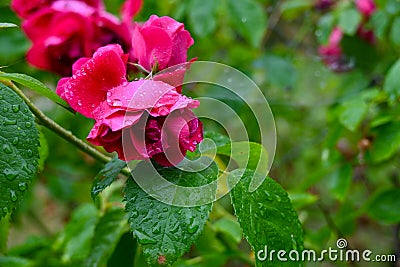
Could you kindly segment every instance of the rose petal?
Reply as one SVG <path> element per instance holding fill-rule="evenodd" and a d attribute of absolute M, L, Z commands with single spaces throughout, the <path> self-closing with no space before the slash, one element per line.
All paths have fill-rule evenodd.
<path fill-rule="evenodd" d="M 107 90 L 122 84 L 127 81 L 125 76 L 126 74 L 126 57 L 124 57 L 122 49 L 119 45 L 108 45 L 97 50 L 92 59 L 88 60 L 79 70 L 75 72 L 68 82 L 61 84 L 62 88 L 56 90 L 64 93 L 64 98 L 70 105 L 73 109 L 87 117 L 93 118 L 92 112 L 106 99 Z"/>

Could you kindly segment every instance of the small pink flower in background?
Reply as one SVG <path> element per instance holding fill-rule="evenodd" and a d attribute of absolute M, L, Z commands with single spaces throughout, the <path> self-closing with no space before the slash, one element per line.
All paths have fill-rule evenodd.
<path fill-rule="evenodd" d="M 188 98 L 178 93 L 175 87 L 161 81 L 143 80 L 128 82 L 126 78 L 126 67 L 127 57 L 119 45 L 108 45 L 97 50 L 92 58 L 82 58 L 74 64 L 72 77 L 60 79 L 56 92 L 78 112 L 90 118 L 94 118 L 96 122 L 88 137 L 88 141 L 96 145 L 102 146 L 109 152 L 117 152 L 120 159 L 125 160 L 140 160 L 152 158 L 162 165 L 167 166 L 175 165 L 183 159 L 187 151 L 194 151 L 197 145 L 203 138 L 201 123 L 191 110 L 199 105 L 198 101 Z"/>
<path fill-rule="evenodd" d="M 375 12 L 376 8 L 376 6 L 373 0 L 355 0 L 355 1 L 357 8 L 361 14 L 367 18 L 368 18 Z"/>
<path fill-rule="evenodd" d="M 328 40 L 328 44 L 319 47 L 318 52 L 322 60 L 328 68 L 335 72 L 345 72 L 351 70 L 353 66 L 349 60 L 343 53 L 340 43 L 343 37 L 343 31 L 339 27 L 335 27 L 332 31 L 330 35 Z"/>
<path fill-rule="evenodd" d="M 57 1 L 48 1 L 50 4 L 39 9 L 31 15 L 23 22 L 22 27 L 26 34 L 32 40 L 32 45 L 27 54 L 27 61 L 38 68 L 55 72 L 63 76 L 71 75 L 71 68 L 74 62 L 82 57 L 91 57 L 98 47 L 113 43 L 121 45 L 127 53 L 131 48 L 131 35 L 128 25 L 119 21 L 116 17 L 106 12 L 103 8 L 102 2 L 96 1 L 59 0 Z M 20 1 L 14 0 L 13 4 L 15 5 Z"/>
<path fill-rule="evenodd" d="M 184 28 L 184 24 L 180 23 L 169 17 L 159 17 L 155 15 L 152 15 L 149 20 L 142 25 L 138 24 L 134 31 L 132 42 L 133 52 L 133 57 L 137 59 L 139 64 L 150 71 L 156 66 L 159 71 L 168 67 L 187 62 L 187 52 L 190 46 L 192 46 L 194 42 L 189 32 Z"/>
<path fill-rule="evenodd" d="M 314 4 L 314 8 L 321 11 L 326 11 L 330 9 L 335 3 L 335 1 L 333 0 L 316 0 Z"/>
<path fill-rule="evenodd" d="M 362 25 L 361 24 L 357 31 L 357 36 L 358 36 L 365 41 L 372 45 L 375 44 L 376 40 L 375 36 L 374 31 L 366 28 Z"/>

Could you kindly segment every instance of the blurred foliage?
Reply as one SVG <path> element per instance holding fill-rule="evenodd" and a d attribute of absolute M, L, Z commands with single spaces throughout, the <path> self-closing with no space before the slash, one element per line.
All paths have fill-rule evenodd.
<path fill-rule="evenodd" d="M 400 2 L 396 0 L 376 0 L 378 9 L 365 26 L 374 31 L 376 38 L 374 45 L 362 43 L 354 37 L 360 18 L 351 1 L 340 1 L 332 10 L 325 12 L 314 9 L 313 1 L 287 0 L 200 1 L 196 0 L 146 0 L 137 21 L 146 20 L 151 14 L 168 15 L 184 23 L 195 39 L 195 44 L 190 50 L 190 56 L 231 65 L 247 74 L 257 83 L 269 102 L 275 117 L 278 135 L 277 151 L 270 175 L 287 190 L 303 224 L 305 247 L 319 251 L 335 245 L 338 237 L 346 237 L 352 249 L 368 249 L 376 253 L 399 253 L 398 240 L 400 175 L 399 171 L 400 119 L 400 62 Z M 50 152 L 42 172 L 36 181 L 34 192 L 27 196 L 23 206 L 12 217 L 7 256 L 0 256 L 0 266 L 78 266 L 91 252 L 90 241 L 99 229 L 107 229 L 107 217 L 111 220 L 120 215 L 112 206 L 115 200 L 121 201 L 119 183 L 102 193 L 104 199 L 98 201 L 93 205 L 90 196 L 91 184 L 101 166 L 46 129 L 42 129 Z M 254 258 L 247 243 L 242 238 L 229 200 L 226 196 L 215 205 L 203 232 L 196 244 L 175 266 L 246 266 L 250 264 L 247 257 Z M 26 63 L 23 56 L 30 45 L 19 28 L 0 29 L 0 64 L 6 72 L 18 72 L 32 75 L 54 89 L 59 77 L 33 68 Z M 342 44 L 347 54 L 353 55 L 355 67 L 351 72 L 338 74 L 327 69 L 318 57 L 318 44 L 325 44 L 332 29 L 336 25 L 343 27 L 346 34 Z M 103 264 L 109 256 L 107 266 L 145 266 L 141 248 L 128 232 L 128 226 L 120 227 L 109 248 L 117 247 L 111 255 L 100 255 Z M 46 114 L 81 138 L 85 138 L 92 125 L 91 121 L 79 115 L 73 115 L 30 91 L 29 95 Z M 10 1 L 0 1 L 1 21 L 21 24 L 6 4 Z M 107 9 L 117 14 L 122 0 L 116 1 L 106 0 Z M 231 103 L 236 110 L 247 111 L 243 103 Z M 246 121 L 249 133 L 253 131 L 251 120 Z M 259 141 L 256 135 L 251 137 L 253 141 Z"/>

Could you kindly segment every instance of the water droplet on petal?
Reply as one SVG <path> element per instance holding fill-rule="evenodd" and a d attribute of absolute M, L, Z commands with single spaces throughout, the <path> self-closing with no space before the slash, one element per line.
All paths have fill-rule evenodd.
<path fill-rule="evenodd" d="M 78 105 L 81 106 L 82 106 L 82 101 L 80 100 L 78 100 Z"/>

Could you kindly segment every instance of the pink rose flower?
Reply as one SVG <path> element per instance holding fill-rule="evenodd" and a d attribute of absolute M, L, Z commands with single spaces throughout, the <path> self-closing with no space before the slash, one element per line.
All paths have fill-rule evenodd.
<path fill-rule="evenodd" d="M 56 92 L 78 112 L 90 118 L 94 118 L 96 122 L 87 139 L 95 145 L 103 146 L 107 152 L 117 152 L 120 159 L 125 160 L 142 160 L 152 158 L 164 166 L 176 165 L 183 159 L 187 151 L 194 151 L 197 145 L 203 138 L 201 123 L 191 110 L 199 105 L 198 101 L 185 97 L 176 91 L 175 87 L 161 81 L 149 80 L 141 80 L 128 82 L 126 78 L 126 65 L 127 57 L 119 45 L 108 45 L 97 50 L 91 58 L 82 58 L 73 65 L 73 76 L 69 78 L 64 78 L 59 81 Z"/>
<path fill-rule="evenodd" d="M 342 49 L 340 43 L 343 37 L 343 32 L 339 27 L 335 27 L 332 31 L 330 35 L 328 40 L 328 44 L 319 47 L 318 51 L 321 58 L 325 65 L 333 71 L 338 72 L 345 72 L 351 70 L 352 66 L 348 60 L 345 55 L 343 55 Z"/>
<path fill-rule="evenodd" d="M 93 112 L 96 122 L 88 137 L 88 141 L 96 145 L 103 146 L 107 152 L 116 151 L 122 160 L 142 160 L 152 158 L 162 165 L 169 166 L 178 164 L 184 157 L 188 150 L 194 151 L 197 144 L 203 140 L 201 123 L 190 110 L 200 105 L 198 101 L 188 98 L 178 93 L 175 88 L 163 82 L 150 80 L 140 80 L 123 84 L 108 91 L 107 99 Z"/>
<path fill-rule="evenodd" d="M 375 12 L 376 8 L 375 4 L 373 0 L 356 0 L 355 2 L 358 9 L 361 14 L 368 18 Z"/>
<path fill-rule="evenodd" d="M 15 11 L 16 14 L 22 18 L 27 18 L 36 12 L 46 7 L 48 7 L 54 2 L 56 2 L 56 0 L 28 0 L 30 1 L 24 0 L 13 0 L 11 4 L 11 8 Z M 102 8 L 103 6 L 102 2 L 99 0 L 68 0 L 71 2 L 75 1 L 78 2 L 82 2 L 94 8 Z"/>
<path fill-rule="evenodd" d="M 187 52 L 189 48 L 194 42 L 189 32 L 184 28 L 184 24 L 180 23 L 169 17 L 159 17 L 155 15 L 152 15 L 149 20 L 142 25 L 137 24 L 133 34 L 132 42 L 133 52 L 132 50 L 133 57 L 137 59 L 139 64 L 149 71 L 156 66 L 158 70 L 161 70 L 174 65 L 184 63 L 187 61 Z"/>
<path fill-rule="evenodd" d="M 74 62 L 82 57 L 91 57 L 97 48 L 112 43 L 117 43 L 122 45 L 125 51 L 129 51 L 131 43 L 131 35 L 127 26 L 119 21 L 116 17 L 104 11 L 88 5 L 84 2 L 78 1 L 59 0 L 52 3 L 51 6 L 43 8 L 35 13 L 26 20 L 22 26 L 27 36 L 31 39 L 33 44 L 28 52 L 27 57 L 28 62 L 37 67 L 46 70 L 53 71 L 63 76 L 67 76 L 71 74 L 71 68 Z"/>

